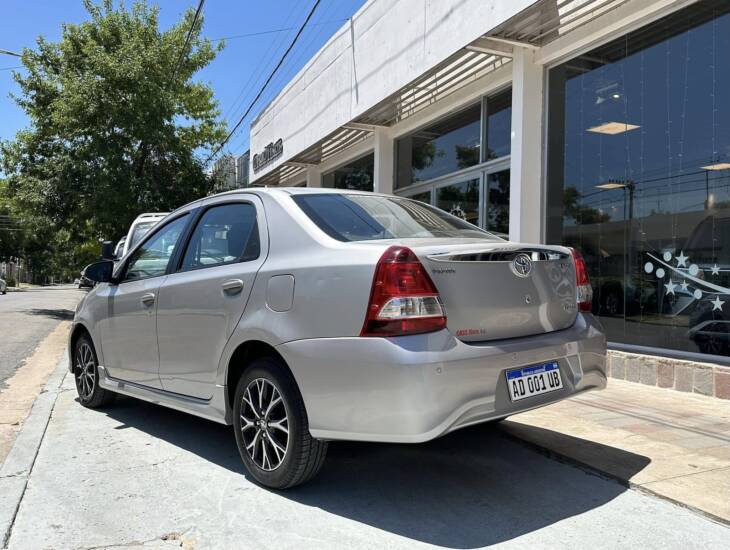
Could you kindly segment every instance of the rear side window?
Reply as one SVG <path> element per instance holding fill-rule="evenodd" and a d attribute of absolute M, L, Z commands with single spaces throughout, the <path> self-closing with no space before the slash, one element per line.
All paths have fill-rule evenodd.
<path fill-rule="evenodd" d="M 412 238 L 455 237 L 471 237 L 500 240 L 500 238 L 441 210 L 424 203 L 404 198 L 354 194 L 303 194 L 292 196 L 295 202 L 319 228 L 330 236 L 341 241 L 351 241 Z"/>
<path fill-rule="evenodd" d="M 209 267 L 241 261 L 249 261 L 259 257 L 260 247 L 255 206 L 249 203 L 236 203 L 210 207 L 200 218 L 190 239 L 182 261 L 181 272 L 200 268 Z"/>

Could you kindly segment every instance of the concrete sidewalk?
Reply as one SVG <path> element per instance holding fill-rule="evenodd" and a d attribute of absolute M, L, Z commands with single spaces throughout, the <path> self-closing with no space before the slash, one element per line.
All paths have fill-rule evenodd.
<path fill-rule="evenodd" d="M 324 469 L 312 483 L 287 491 L 267 491 L 246 477 L 229 427 L 124 397 L 105 410 L 89 410 L 77 404 L 73 378 L 65 372 L 67 360 L 63 358 L 36 403 L 0 473 L 0 547 L 22 550 L 49 548 L 117 548 L 121 550 L 157 548 L 288 548 L 325 550 L 387 548 L 394 550 L 430 549 L 541 548 L 612 550 L 617 548 L 668 549 L 696 547 L 726 549 L 730 531 L 726 527 L 660 499 L 634 491 L 616 482 L 553 460 L 504 435 L 492 425 L 474 426 L 422 445 L 332 443 Z"/>
<path fill-rule="evenodd" d="M 512 417 L 501 423 L 501 430 L 555 454 L 588 466 L 632 486 L 671 500 L 730 524 L 730 402 L 724 400 L 651 387 L 610 378 L 607 390 L 582 395 L 560 403 Z"/>

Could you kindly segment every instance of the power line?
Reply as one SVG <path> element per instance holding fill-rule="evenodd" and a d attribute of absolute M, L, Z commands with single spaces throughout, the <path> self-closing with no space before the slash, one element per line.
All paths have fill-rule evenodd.
<path fill-rule="evenodd" d="M 250 72 L 249 77 L 239 93 L 231 104 L 225 111 L 222 118 L 225 120 L 237 118 L 236 112 L 239 112 L 239 99 L 241 103 L 240 109 L 241 111 L 245 108 L 247 96 L 256 89 L 260 77 L 265 76 L 270 64 L 275 62 L 280 46 L 286 46 L 286 35 L 282 34 L 274 40 L 261 58 L 255 69 Z M 290 19 L 292 22 L 302 0 L 296 0 L 284 21 L 288 27 Z"/>
<path fill-rule="evenodd" d="M 13 56 L 18 57 L 22 57 L 21 54 L 19 54 L 15 52 L 3 49 L 0 49 L 0 54 L 4 54 Z"/>
<path fill-rule="evenodd" d="M 297 27 L 285 27 L 278 29 L 274 29 L 243 34 L 209 39 L 213 42 L 258 36 L 277 33 L 295 29 Z M 309 26 L 311 27 L 324 25 L 332 23 L 341 23 L 349 20 L 345 18 L 343 19 L 338 19 L 313 23 Z"/>
<path fill-rule="evenodd" d="M 269 76 L 266 80 L 254 99 L 236 124 L 216 150 L 208 157 L 204 164 L 207 164 L 225 145 L 238 128 L 243 122 L 246 117 L 260 98 L 268 85 L 289 54 L 322 0 L 316 0 L 303 23 L 287 49 Z"/>
<path fill-rule="evenodd" d="M 186 36 L 184 44 L 179 56 L 177 63 L 173 72 L 171 76 L 171 80 L 174 80 L 175 76 L 177 73 L 181 65 L 187 51 L 190 39 L 203 8 L 204 2 L 206 0 L 199 0 L 199 2 L 190 27 Z"/>
<path fill-rule="evenodd" d="M 0 68 L 0 71 L 12 70 L 24 68 L 24 66 L 20 65 L 22 66 L 18 66 L 6 67 Z"/>
<path fill-rule="evenodd" d="M 184 43 L 177 62 L 168 82 L 168 85 L 173 82 L 180 67 L 187 51 L 190 39 L 203 8 L 204 0 L 199 0 L 199 2 L 191 24 L 186 36 Z M 147 154 L 147 152 L 143 153 L 140 159 L 140 154 L 146 146 L 144 140 L 141 140 L 137 147 L 134 163 L 136 166 L 139 160 L 139 163 L 136 170 L 138 176 L 141 176 L 144 166 Z"/>
<path fill-rule="evenodd" d="M 272 81 L 270 90 L 262 99 L 262 103 L 269 104 L 276 97 L 277 89 L 287 84 L 297 72 L 300 67 L 305 64 L 301 61 L 306 58 L 311 47 L 322 35 L 327 33 L 328 28 L 322 24 L 325 22 L 313 22 L 308 25 L 310 31 L 309 35 L 306 39 L 302 34 L 300 45 L 297 50 L 287 62 L 282 67 L 276 78 Z M 229 142 L 229 149 L 234 151 L 238 149 L 243 150 L 248 148 L 250 136 L 247 132 L 238 131 Z M 320 8 L 320 19 L 329 16 L 331 11 L 337 7 L 336 3 L 331 2 Z M 315 32 L 312 28 L 319 25 L 322 28 Z M 331 20 L 332 22 L 343 21 L 348 21 L 349 18 L 339 20 Z M 242 138 L 235 146 L 234 144 L 235 138 Z"/>

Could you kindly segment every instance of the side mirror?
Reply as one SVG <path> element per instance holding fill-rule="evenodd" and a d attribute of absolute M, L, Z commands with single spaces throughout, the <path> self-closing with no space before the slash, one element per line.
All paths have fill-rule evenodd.
<path fill-rule="evenodd" d="M 101 255 L 102 259 L 106 260 L 110 260 L 114 259 L 114 245 L 112 241 L 102 241 L 101 246 Z"/>
<path fill-rule="evenodd" d="M 95 282 L 111 282 L 114 266 L 114 262 L 111 260 L 103 260 L 91 264 L 85 268 L 83 275 L 87 278 Z"/>

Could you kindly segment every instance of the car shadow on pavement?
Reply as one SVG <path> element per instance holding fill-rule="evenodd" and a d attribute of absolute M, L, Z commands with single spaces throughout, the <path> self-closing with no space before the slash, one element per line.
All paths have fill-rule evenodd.
<path fill-rule="evenodd" d="M 110 417 L 122 424 L 115 428 L 119 430 L 132 427 L 197 455 L 204 459 L 238 474 L 246 474 L 239 455 L 231 427 L 126 396 L 119 395 L 114 403 L 102 411 Z"/>
<path fill-rule="evenodd" d="M 509 540 L 600 507 L 627 490 L 625 486 L 581 469 L 553 460 L 504 434 L 494 425 L 486 424 L 463 429 L 428 443 L 413 445 L 331 442 L 324 467 L 317 477 L 307 484 L 277 494 L 284 498 L 417 541 L 457 549 L 477 548 Z M 189 451 L 214 464 L 245 475 L 230 428 L 178 412 L 128 398 L 120 398 L 117 403 L 104 412 L 123 424 L 116 429 L 133 427 Z M 625 463 L 639 471 L 649 463 L 648 458 L 611 447 L 593 444 L 607 459 Z M 566 445 L 592 443 L 540 428 L 533 428 L 553 438 L 563 438 Z"/>
<path fill-rule="evenodd" d="M 28 313 L 35 316 L 42 316 L 51 318 L 59 320 L 72 320 L 74 316 L 74 311 L 67 309 L 60 308 L 58 309 L 54 309 L 34 308 L 26 311 Z"/>
<path fill-rule="evenodd" d="M 312 483 L 282 494 L 291 499 L 418 541 L 451 548 L 478 548 L 512 539 L 601 506 L 627 490 L 624 486 L 551 459 L 505 436 L 492 424 L 466 428 L 434 441 L 418 445 L 393 445 L 350 443 L 333 444 L 322 472 Z M 604 446 L 603 452 L 625 462 L 626 451 Z M 635 460 L 628 461 L 642 469 L 650 460 L 634 454 Z"/>

